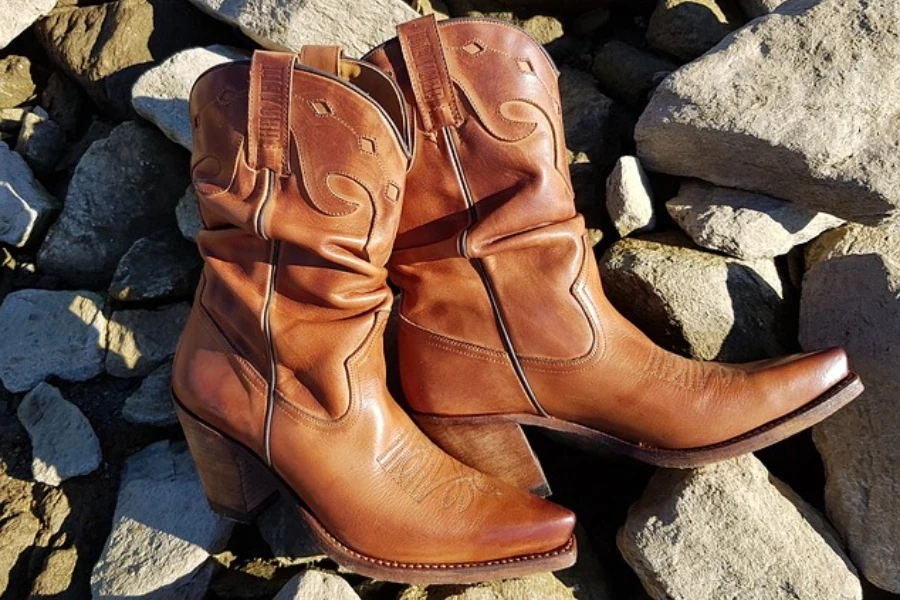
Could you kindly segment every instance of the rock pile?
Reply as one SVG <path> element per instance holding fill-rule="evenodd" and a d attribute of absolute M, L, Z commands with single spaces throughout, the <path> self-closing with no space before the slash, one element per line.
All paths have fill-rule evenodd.
<path fill-rule="evenodd" d="M 61 598 L 398 599 L 656 599 L 900 599 L 900 311 L 900 111 L 900 14 L 895 0 L 563 0 L 358 0 L 127 0 L 105 1 L 8 0 L 0 26 L 0 549 L 0 596 Z M 843 344 L 868 389 L 860 399 L 814 431 L 759 454 L 692 471 L 651 471 L 545 441 L 539 446 L 559 502 L 578 508 L 582 564 L 567 572 L 472 586 L 401 586 L 364 580 L 335 569 L 298 526 L 289 503 L 276 503 L 251 526 L 236 528 L 210 512 L 172 410 L 169 389 L 172 356 L 199 276 L 200 258 L 193 243 L 202 224 L 187 169 L 191 137 L 186 101 L 195 78 L 214 65 L 245 57 L 256 47 L 296 50 L 305 43 L 340 43 L 358 57 L 419 12 L 458 17 L 493 17 L 515 22 L 538 38 L 558 64 L 568 153 L 578 208 L 585 214 L 608 295 L 618 308 L 660 344 L 694 358 L 741 362 Z"/>

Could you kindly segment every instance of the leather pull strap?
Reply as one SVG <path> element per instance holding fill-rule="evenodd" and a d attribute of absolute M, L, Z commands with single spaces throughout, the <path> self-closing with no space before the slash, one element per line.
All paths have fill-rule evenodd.
<path fill-rule="evenodd" d="M 462 115 L 449 72 L 436 20 L 433 14 L 401 24 L 397 27 L 398 37 L 416 101 L 425 131 L 430 132 L 446 126 L 459 126 L 463 121 Z"/>
<path fill-rule="evenodd" d="M 299 62 L 304 65 L 335 76 L 340 76 L 342 49 L 340 46 L 332 45 L 308 45 L 302 47 L 299 56 Z"/>
<path fill-rule="evenodd" d="M 281 175 L 290 174 L 289 155 L 289 134 L 291 107 L 293 68 L 296 58 L 294 54 L 257 50 L 253 55 L 251 62 L 249 92 L 248 136 L 247 145 L 249 166 L 256 169 L 267 168 Z"/>

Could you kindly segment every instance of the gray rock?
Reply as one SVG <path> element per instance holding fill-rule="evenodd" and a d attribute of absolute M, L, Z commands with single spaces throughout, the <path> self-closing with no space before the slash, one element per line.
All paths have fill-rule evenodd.
<path fill-rule="evenodd" d="M 867 580 L 886 590 L 900 594 L 900 446 L 897 442 L 897 433 L 900 429 L 900 343 L 900 223 L 894 222 L 874 228 L 850 225 L 825 233 L 809 247 L 801 300 L 800 341 L 806 351 L 841 345 L 848 351 L 853 370 L 859 373 L 866 387 L 862 396 L 814 429 L 814 439 L 825 464 L 827 474 L 826 505 L 829 516 L 848 545 L 851 557 Z"/>
<path fill-rule="evenodd" d="M 603 45 L 596 54 L 592 66 L 592 72 L 599 82 L 601 88 L 614 98 L 632 107 L 643 107 L 649 99 L 651 93 L 661 81 L 677 68 L 675 64 L 622 42 L 613 40 Z"/>
<path fill-rule="evenodd" d="M 0 380 L 9 391 L 16 392 L 28 391 L 51 374 L 69 381 L 84 381 L 102 373 L 108 321 L 103 313 L 104 299 L 100 295 L 84 291 L 55 291 L 28 289 L 10 293 L 0 305 Z"/>
<path fill-rule="evenodd" d="M 38 19 L 49 12 L 56 4 L 58 0 L 5 0 L 3 19 L 0 19 L 0 49 L 4 48 L 22 32 Z"/>
<path fill-rule="evenodd" d="M 69 171 L 73 173 L 78 163 L 93 143 L 104 139 L 108 137 L 115 127 L 115 124 L 95 117 L 91 121 L 86 132 L 72 145 L 67 148 L 57 166 L 57 172 Z"/>
<path fill-rule="evenodd" d="M 768 14 L 772 12 L 787 1 L 785 0 L 737 0 L 738 4 L 744 11 L 749 18 L 754 19 Z"/>
<path fill-rule="evenodd" d="M 647 30 L 647 40 L 653 48 L 687 62 L 696 58 L 706 52 L 717 44 L 735 28 L 714 0 L 662 0 L 657 6 L 650 19 Z"/>
<path fill-rule="evenodd" d="M 295 2 L 291 0 L 247 0 L 237 3 L 226 0 L 190 0 L 196 5 L 213 16 L 238 27 L 248 36 L 266 48 L 277 50 L 299 51 L 301 46 L 309 44 L 341 44 L 349 56 L 358 57 L 377 45 L 395 36 L 395 27 L 399 24 L 417 17 L 417 13 L 407 4 L 399 0 L 359 0 L 350 4 L 339 0 L 320 0 L 316 2 Z"/>
<path fill-rule="evenodd" d="M 297 509 L 292 501 L 283 497 L 257 518 L 256 523 L 261 537 L 268 545 L 275 557 L 287 559 L 293 564 L 312 563 L 327 558 L 318 547 L 297 515 Z"/>
<path fill-rule="evenodd" d="M 88 474 L 97 469 L 101 461 L 101 451 L 98 439 L 89 421 L 77 407 L 65 399 L 58 389 L 46 383 L 41 383 L 25 396 L 18 408 L 17 415 L 31 438 L 32 450 L 32 474 L 35 480 L 55 487 L 68 478 Z"/>
<path fill-rule="evenodd" d="M 563 584 L 551 573 L 544 573 L 520 578 L 487 582 L 470 586 L 459 586 L 439 585 L 423 587 L 415 586 L 408 588 L 399 596 L 398 600 L 572 600 L 576 598 L 572 591 Z"/>
<path fill-rule="evenodd" d="M 173 404 L 171 393 L 171 386 L 172 364 L 168 363 L 158 368 L 145 378 L 138 389 L 126 399 L 123 406 L 122 415 L 125 420 L 133 424 L 161 427 L 173 426 L 178 423 Z"/>
<path fill-rule="evenodd" d="M 219 45 L 215 45 L 207 48 L 193 48 L 181 51 L 146 71 L 136 82 L 132 91 L 132 104 L 136 112 L 159 127 L 162 132 L 173 141 L 188 150 L 192 149 L 192 135 L 188 104 L 191 88 L 198 77 L 207 70 L 219 64 L 247 57 L 246 52 Z"/>
<path fill-rule="evenodd" d="M 41 104 L 46 110 L 50 116 L 67 134 L 71 134 L 79 127 L 84 101 L 83 95 L 79 87 L 69 78 L 55 70 L 48 79 L 46 86 L 41 94 Z"/>
<path fill-rule="evenodd" d="M 755 457 L 747 455 L 737 459 L 693 470 L 660 470 L 651 480 L 643 496 L 629 511 L 628 518 L 618 536 L 618 545 L 625 559 L 638 575 L 648 593 L 656 600 L 719 600 L 723 598 L 781 600 L 862 600 L 862 589 L 854 569 L 824 518 L 781 482 L 773 478 Z"/>
<path fill-rule="evenodd" d="M 137 301 L 185 297 L 192 293 L 196 285 L 202 263 L 196 247 L 182 237 L 179 231 L 172 227 L 136 241 L 119 263 L 109 289 L 110 297 L 122 301 Z"/>
<path fill-rule="evenodd" d="M 36 88 L 31 76 L 31 63 L 28 57 L 13 55 L 0 60 L 0 109 L 17 107 L 30 100 L 34 97 Z"/>
<path fill-rule="evenodd" d="M 678 196 L 665 204 L 668 212 L 697 245 L 744 259 L 768 258 L 785 254 L 794 247 L 806 243 L 823 232 L 841 225 L 843 220 L 824 213 L 819 213 L 798 205 L 761 194 L 720 187 L 696 181 L 687 181 L 682 184 Z"/>
<path fill-rule="evenodd" d="M 894 126 L 900 116 L 900 99 L 890 83 L 900 78 L 900 38 L 895 34 L 900 25 L 900 15 L 895 0 L 803 0 L 786 5 L 735 34 L 719 49 L 677 71 L 660 85 L 638 124 L 636 134 L 639 157 L 648 170 L 702 179 L 722 186 L 755 191 L 801 204 L 814 210 L 869 224 L 883 220 L 900 205 L 900 128 Z"/>
<path fill-rule="evenodd" d="M 211 512 L 192 460 L 184 443 L 173 443 L 164 440 L 150 445 L 126 460 L 110 535 L 92 572 L 91 583 L 92 598 L 142 598 L 148 600 L 198 600 L 204 597 L 211 573 L 210 554 L 221 551 L 227 543 L 233 525 Z"/>
<path fill-rule="evenodd" d="M 42 107 L 36 107 L 25 115 L 22 121 L 15 148 L 16 152 L 23 156 L 27 162 L 38 175 L 45 175 L 52 173 L 63 151 L 66 142 L 65 133 L 58 124 L 51 120 L 49 115 Z"/>
<path fill-rule="evenodd" d="M 585 153 L 594 167 L 601 171 L 611 168 L 621 154 L 622 142 L 629 134 L 631 124 L 627 116 L 618 105 L 599 91 L 595 79 L 590 75 L 574 68 L 564 66 L 560 69 L 559 84 L 563 113 L 564 131 L 567 148 L 575 153 Z"/>
<path fill-rule="evenodd" d="M 652 230 L 655 226 L 656 220 L 650 183 L 637 158 L 625 155 L 618 160 L 606 183 L 606 206 L 613 223 L 620 236 L 624 237 L 634 233 L 640 233 Z"/>
<path fill-rule="evenodd" d="M 606 25 L 609 21 L 611 17 L 611 13 L 607 8 L 599 7 L 588 11 L 578 16 L 572 24 L 572 33 L 577 36 L 587 36 L 591 35 Z"/>
<path fill-rule="evenodd" d="M 38 265 L 44 271 L 72 284 L 98 289 L 107 287 L 119 261 L 136 240 L 153 232 L 170 223 L 175 206 L 188 181 L 188 160 L 183 150 L 172 144 L 152 128 L 133 122 L 126 122 L 116 127 L 108 137 L 92 144 L 79 163 L 69 187 L 61 215 L 50 231 L 38 255 Z"/>
<path fill-rule="evenodd" d="M 0 142 L 0 241 L 15 247 L 23 247 L 33 238 L 42 234 L 51 216 L 60 209 L 59 202 L 45 190 L 41 184 L 35 179 L 29 167 L 20 155 L 10 150 L 6 144 Z"/>
<path fill-rule="evenodd" d="M 119 377 L 142 377 L 148 375 L 174 355 L 179 337 L 185 325 L 190 308 L 187 303 L 179 303 L 156 310 L 121 310 L 113 313 L 109 321 L 107 343 L 108 351 L 105 364 L 107 373 Z"/>
<path fill-rule="evenodd" d="M 176 206 L 176 217 L 179 230 L 184 238 L 191 241 L 196 242 L 198 234 L 202 226 L 202 220 L 200 214 L 197 196 L 192 184 L 185 191 L 184 195 L 180 198 Z"/>
<path fill-rule="evenodd" d="M 274 600 L 359 600 L 359 597 L 349 583 L 337 574 L 318 570 L 308 570 L 298 574 L 287 583 L 275 597 Z"/>
<path fill-rule="evenodd" d="M 774 261 L 767 259 L 744 261 L 696 249 L 679 233 L 648 234 L 645 238 L 625 238 L 612 245 L 599 260 L 605 290 L 614 306 L 659 344 L 698 359 L 741 362 L 783 355 L 791 346 L 791 303 L 786 300 L 785 290 Z"/>

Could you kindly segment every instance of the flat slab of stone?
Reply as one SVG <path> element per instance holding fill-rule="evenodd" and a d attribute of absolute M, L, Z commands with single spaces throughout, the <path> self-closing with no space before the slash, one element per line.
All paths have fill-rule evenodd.
<path fill-rule="evenodd" d="M 900 446 L 897 435 L 900 430 L 900 255 L 900 223 L 890 223 L 874 228 L 851 224 L 826 233 L 808 247 L 800 310 L 800 341 L 803 349 L 809 351 L 842 345 L 849 353 L 851 368 L 861 376 L 867 389 L 860 397 L 814 429 L 814 440 L 825 464 L 827 475 L 825 498 L 829 517 L 847 543 L 852 560 L 871 583 L 893 593 L 900 593 Z"/>
<path fill-rule="evenodd" d="M 635 131 L 638 155 L 648 170 L 701 179 L 722 186 L 753 191 L 796 202 L 813 210 L 872 225 L 886 218 L 900 207 L 900 127 L 900 100 L 895 83 L 900 77 L 900 11 L 895 0 L 823 0 L 791 2 L 736 33 L 715 50 L 675 72 L 658 87 Z"/>
<path fill-rule="evenodd" d="M 3 17 L 0 21 L 0 49 L 4 48 L 14 39 L 40 17 L 50 12 L 56 4 L 58 0 L 8 0 L 4 4 Z"/>
<path fill-rule="evenodd" d="M 806 243 L 825 231 L 837 227 L 843 223 L 842 219 L 823 213 L 819 213 L 799 205 L 761 194 L 720 187 L 697 181 L 689 181 L 682 184 L 678 196 L 665 204 L 669 214 L 697 245 L 744 259 L 770 258 L 788 253 L 793 247 Z"/>
<path fill-rule="evenodd" d="M 41 383 L 27 394 L 18 407 L 17 416 L 29 434 L 32 446 L 32 473 L 35 480 L 54 486 L 71 477 L 89 474 L 99 466 L 101 461 L 101 451 L 98 439 L 89 421 L 77 407 L 65 399 L 58 389 L 46 383 Z"/>
<path fill-rule="evenodd" d="M 103 312 L 105 299 L 101 295 L 84 291 L 56 291 L 29 289 L 10 293 L 0 305 L 0 379 L 8 390 L 14 392 L 28 391 L 52 374 L 68 381 L 86 381 L 103 372 L 107 331 L 107 319 Z"/>
<path fill-rule="evenodd" d="M 222 45 L 214 45 L 206 48 L 191 48 L 177 53 L 155 66 L 147 70 L 135 83 L 132 89 L 132 104 L 136 112 L 157 126 L 169 139 L 190 151 L 192 147 L 192 135 L 188 105 L 191 88 L 198 77 L 210 68 L 223 63 L 248 57 L 245 52 Z"/>
<path fill-rule="evenodd" d="M 196 600 L 204 597 L 211 573 L 210 554 L 222 551 L 230 536 L 232 524 L 213 513 L 209 507 L 193 462 L 185 444 L 164 440 L 150 445 L 128 459 L 124 468 L 111 532 L 91 576 L 92 598 L 130 598 Z"/>
<path fill-rule="evenodd" d="M 660 470 L 651 480 L 643 496 L 629 511 L 626 523 L 619 531 L 618 546 L 625 559 L 638 575 L 650 596 L 656 600 L 720 600 L 724 598 L 782 600 L 862 600 L 862 589 L 854 569 L 825 519 L 784 484 L 773 478 L 755 456 L 747 456 L 694 470 Z"/>
<path fill-rule="evenodd" d="M 19 154 L 13 151 L 4 143 L 0 141 L 0 242 L 16 247 L 22 247 L 35 235 L 42 233 L 49 219 L 60 207 L 59 203 L 35 178 L 30 168 Z"/>
<path fill-rule="evenodd" d="M 112 314 L 109 321 L 107 343 L 108 350 L 105 363 L 107 373 L 122 378 L 146 376 L 174 356 L 179 337 L 186 323 L 190 307 L 187 303 L 178 303 L 156 310 L 120 310 Z"/>
<path fill-rule="evenodd" d="M 396 36 L 396 25 L 420 16 L 409 5 L 399 0 L 358 0 L 354 2 L 339 0 L 317 0 L 313 2 L 297 2 L 293 0 L 245 0 L 239 3 L 228 0 L 190 0 L 198 7 L 213 16 L 237 27 L 249 37 L 264 47 L 275 50 L 298 51 L 304 45 L 313 44 L 342 45 L 348 56 L 359 57 L 375 46 Z"/>

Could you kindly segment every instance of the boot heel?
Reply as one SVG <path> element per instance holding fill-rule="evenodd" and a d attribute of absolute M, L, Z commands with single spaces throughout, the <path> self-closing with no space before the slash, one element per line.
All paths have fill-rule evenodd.
<path fill-rule="evenodd" d="M 241 523 L 249 523 L 277 497 L 279 487 L 276 479 L 260 461 L 237 443 L 227 438 L 188 413 L 175 401 L 176 413 L 184 432 L 210 506 L 215 511 L 225 517 Z"/>
<path fill-rule="evenodd" d="M 532 449 L 520 425 L 512 421 L 486 421 L 452 419 L 419 415 L 415 417 L 417 424 L 431 440 L 449 454 L 461 462 L 486 474 L 494 476 L 524 490 L 543 497 L 550 496 L 551 490 L 539 461 Z"/>

